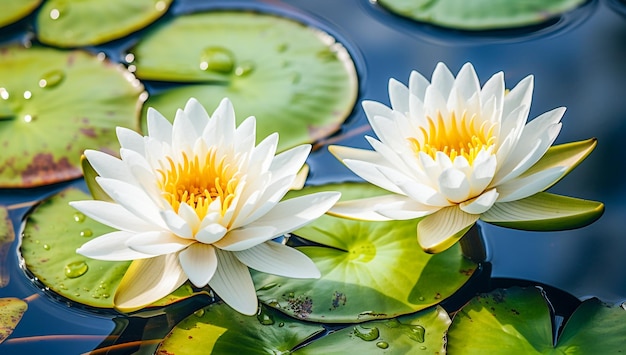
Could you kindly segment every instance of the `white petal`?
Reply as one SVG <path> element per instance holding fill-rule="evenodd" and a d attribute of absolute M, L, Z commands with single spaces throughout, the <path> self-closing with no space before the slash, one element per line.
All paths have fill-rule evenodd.
<path fill-rule="evenodd" d="M 510 113 L 518 107 L 523 106 L 530 107 L 531 105 L 532 96 L 534 84 L 534 78 L 531 74 L 520 81 L 509 93 L 505 95 L 504 99 L 503 114 L 503 118 L 508 117 Z"/>
<path fill-rule="evenodd" d="M 252 226 L 250 227 L 243 227 L 229 231 L 225 237 L 214 243 L 215 246 L 221 249 L 229 251 L 238 251 L 247 249 L 267 241 L 281 234 L 276 233 L 276 229 L 272 226 Z"/>
<path fill-rule="evenodd" d="M 498 72 L 491 77 L 484 85 L 481 91 L 480 96 L 481 101 L 484 105 L 490 100 L 494 100 L 494 111 L 501 115 L 503 106 L 505 84 L 504 79 L 504 72 Z"/>
<path fill-rule="evenodd" d="M 253 315 L 257 312 L 258 302 L 255 289 L 248 268 L 237 259 L 232 253 L 216 250 L 216 254 L 218 259 L 218 266 L 216 272 L 209 282 L 209 286 L 221 297 L 224 302 L 237 311 L 246 315 Z"/>
<path fill-rule="evenodd" d="M 435 87 L 443 97 L 447 97 L 450 92 L 455 80 L 454 76 L 443 62 L 439 62 L 436 66 L 433 72 L 431 80 L 431 87 Z M 427 96 L 428 92 L 424 95 Z M 423 100 L 426 102 L 429 100 Z"/>
<path fill-rule="evenodd" d="M 126 243 L 135 233 L 120 231 L 116 231 L 98 237 L 89 241 L 76 250 L 77 253 L 93 259 L 112 261 L 120 261 L 140 259 L 153 257 L 153 255 L 138 252 L 131 249 L 126 246 Z"/>
<path fill-rule="evenodd" d="M 73 201 L 68 203 L 74 208 L 96 221 L 114 228 L 121 230 L 133 232 L 140 232 L 160 229 L 157 226 L 149 223 L 142 219 L 137 217 L 119 204 L 104 201 L 94 200 L 86 200 L 84 201 Z"/>
<path fill-rule="evenodd" d="M 199 228 L 201 222 L 195 210 L 185 202 L 181 202 L 179 206 L 178 213 L 179 216 L 186 221 L 186 222 L 193 231 L 197 231 Z"/>
<path fill-rule="evenodd" d="M 254 208 L 245 208 L 249 206 L 242 206 L 242 208 L 237 215 L 235 220 L 231 222 L 231 229 L 232 229 L 247 225 L 253 222 L 267 213 L 276 206 L 288 191 L 294 178 L 293 176 L 287 176 L 280 180 L 279 180 L 266 187 L 261 196 L 255 199 Z"/>
<path fill-rule="evenodd" d="M 175 253 L 185 248 L 191 244 L 195 243 L 195 240 L 186 239 L 177 237 L 169 232 L 146 232 L 135 234 L 126 241 L 126 245 L 131 249 L 141 253 L 153 255 L 154 256 Z"/>
<path fill-rule="evenodd" d="M 223 142 L 230 145 L 233 141 L 234 134 L 236 127 L 235 114 L 233 106 L 231 102 L 228 98 L 223 98 L 220 103 L 214 112 L 212 116 L 212 120 L 216 120 L 216 132 L 219 136 L 217 142 Z"/>
<path fill-rule="evenodd" d="M 184 110 L 188 118 L 196 130 L 197 134 L 201 134 L 208 122 L 209 116 L 206 111 L 204 107 L 194 98 L 190 98 L 187 102 L 185 106 Z"/>
<path fill-rule="evenodd" d="M 147 117 L 148 135 L 151 137 L 163 142 L 171 143 L 172 135 L 172 125 L 166 118 L 153 108 L 149 107 L 147 111 Z"/>
<path fill-rule="evenodd" d="M 389 218 L 393 220 L 408 220 L 423 217 L 433 213 L 440 209 L 442 207 L 425 205 L 410 199 L 409 201 L 398 201 L 394 203 L 390 203 L 385 206 L 379 206 L 375 211 L 381 215 Z"/>
<path fill-rule="evenodd" d="M 176 253 L 147 259 L 133 261 L 122 279 L 116 291 L 114 303 L 116 308 L 124 312 L 130 312 L 144 307 L 168 295 L 179 287 L 187 280 L 187 276 L 181 268 Z"/>
<path fill-rule="evenodd" d="M 122 148 L 133 150 L 137 152 L 142 155 L 146 154 L 145 153 L 145 148 L 144 137 L 140 134 L 130 129 L 122 127 L 117 127 L 116 132 L 119 142 Z"/>
<path fill-rule="evenodd" d="M 562 177 L 567 170 L 567 167 L 555 167 L 527 176 L 521 176 L 515 179 L 513 179 L 497 187 L 499 194 L 498 202 L 506 202 L 518 200 L 535 194 L 535 193 L 543 191 L 553 184 L 556 181 Z"/>
<path fill-rule="evenodd" d="M 84 153 L 90 163 L 99 176 L 106 178 L 110 178 L 125 181 L 132 184 L 137 185 L 137 181 L 132 174 L 127 164 L 123 161 L 115 157 L 100 151 L 90 150 L 86 150 Z"/>
<path fill-rule="evenodd" d="M 379 140 L 381 136 L 376 125 L 373 120 L 373 118 L 378 116 L 383 117 L 393 117 L 393 111 L 388 107 L 377 101 L 372 101 L 366 100 L 362 102 L 362 106 L 370 124 L 374 132 L 378 136 Z"/>
<path fill-rule="evenodd" d="M 358 176 L 370 183 L 392 192 L 400 194 L 404 194 L 401 188 L 391 180 L 389 179 L 387 175 L 381 172 L 382 168 L 386 168 L 386 171 L 394 171 L 393 175 L 404 175 L 400 171 L 387 167 L 361 160 L 344 159 L 343 163 Z M 411 179 L 408 177 L 404 176 L 405 181 Z"/>
<path fill-rule="evenodd" d="M 426 89 L 431 83 L 422 75 L 416 71 L 412 71 L 409 78 L 409 88 L 411 95 L 423 102 L 424 97 Z"/>
<path fill-rule="evenodd" d="M 218 266 L 218 260 L 215 254 L 215 248 L 210 245 L 200 243 L 196 243 L 179 253 L 179 258 L 180 264 L 191 282 L 197 287 L 203 287 L 208 284 L 208 283 L 215 273 Z"/>
<path fill-rule="evenodd" d="M 467 213 L 474 214 L 481 214 L 485 212 L 491 208 L 497 199 L 498 195 L 499 195 L 495 188 L 489 190 L 474 198 L 463 203 L 459 204 L 459 208 L 463 211 Z"/>
<path fill-rule="evenodd" d="M 450 201 L 455 202 L 460 202 L 465 201 L 469 197 L 470 189 L 470 185 L 466 175 L 462 172 L 454 168 L 450 168 L 443 171 L 438 180 L 440 192 Z"/>
<path fill-rule="evenodd" d="M 321 275 L 318 269 L 308 256 L 293 248 L 271 241 L 269 241 L 248 249 L 233 253 L 242 263 L 258 271 L 291 278 L 319 278 Z"/>
<path fill-rule="evenodd" d="M 161 216 L 166 225 L 168 230 L 180 237 L 184 238 L 189 239 L 193 238 L 193 234 L 191 226 L 188 224 L 186 220 L 181 217 L 172 210 L 167 210 L 165 211 L 161 211 Z"/>
<path fill-rule="evenodd" d="M 278 133 L 272 133 L 267 137 L 263 140 L 255 147 L 250 156 L 250 160 L 249 171 L 263 172 L 268 170 L 274 158 L 278 142 Z"/>
<path fill-rule="evenodd" d="M 429 214 L 440 208 L 421 204 L 413 200 L 406 196 L 395 194 L 388 195 L 384 195 L 366 198 L 346 201 L 341 201 L 335 204 L 328 213 L 328 214 L 350 219 L 374 221 L 386 221 L 396 219 L 400 220 L 418 218 Z M 401 214 L 404 218 L 399 218 Z"/>
<path fill-rule="evenodd" d="M 187 152 L 190 153 L 192 147 L 199 135 L 195 130 L 193 123 L 189 120 L 186 114 L 182 109 L 178 109 L 173 123 L 172 134 L 172 147 L 177 151 Z"/>
<path fill-rule="evenodd" d="M 243 121 L 236 129 L 234 137 L 235 151 L 240 152 L 247 152 L 252 151 L 255 145 L 256 141 L 256 119 L 254 116 L 250 116 Z"/>
<path fill-rule="evenodd" d="M 466 101 L 471 97 L 476 94 L 480 92 L 480 83 L 477 76 L 473 66 L 469 62 L 464 64 L 457 75 L 454 83 L 454 87 L 458 90 L 460 97 Z"/>
<path fill-rule="evenodd" d="M 438 253 L 444 251 L 456 243 L 478 219 L 480 215 L 469 214 L 461 210 L 456 206 L 451 206 L 440 210 L 435 213 L 428 216 L 418 223 L 417 229 L 418 233 L 418 242 L 425 251 L 431 253 Z"/>
<path fill-rule="evenodd" d="M 220 224 L 216 223 L 212 223 L 202 228 L 195 234 L 195 239 L 202 243 L 209 244 L 215 243 L 221 239 L 226 235 L 227 231 L 225 227 Z"/>
<path fill-rule="evenodd" d="M 474 161 L 473 170 L 469 177 L 470 189 L 470 194 L 474 195 L 483 192 L 492 181 L 497 167 L 497 161 L 496 156 L 491 154 L 486 151 L 482 151 L 481 150 Z"/>
<path fill-rule="evenodd" d="M 409 95 L 409 91 L 407 87 L 393 78 L 389 80 L 388 87 L 389 96 L 391 104 L 392 109 L 400 112 L 404 114 L 409 113 L 409 105 L 408 101 Z"/>
<path fill-rule="evenodd" d="M 281 235 L 285 233 L 290 232 L 307 224 L 327 212 L 337 201 L 341 195 L 339 192 L 333 192 L 329 191 L 311 194 L 290 199 L 283 201 L 278 204 L 269 212 L 250 225 L 251 226 L 271 226 L 277 229 L 274 235 Z"/>
<path fill-rule="evenodd" d="M 282 152 L 274 157 L 269 168 L 272 173 L 272 181 L 276 181 L 286 176 L 297 174 L 305 162 L 310 152 L 311 148 L 311 144 L 304 144 Z"/>

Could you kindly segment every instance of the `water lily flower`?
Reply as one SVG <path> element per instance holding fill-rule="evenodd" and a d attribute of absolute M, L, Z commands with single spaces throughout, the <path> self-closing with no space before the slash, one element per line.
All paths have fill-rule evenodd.
<path fill-rule="evenodd" d="M 444 64 L 438 63 L 430 82 L 417 72 L 411 74 L 408 87 L 391 78 L 389 85 L 391 108 L 374 101 L 362 102 L 371 127 L 378 138 L 366 137 L 374 151 L 337 146 L 328 147 L 332 153 L 361 178 L 390 192 L 378 197 L 337 203 L 329 212 L 343 217 L 370 220 L 397 220 L 422 218 L 417 227 L 418 242 L 426 252 L 436 253 L 447 249 L 460 239 L 478 219 L 501 226 L 532 230 L 558 230 L 583 226 L 599 218 L 603 210 L 603 204 L 543 192 L 562 178 L 585 158 L 596 146 L 596 139 L 552 146 L 561 128 L 560 120 L 566 109 L 557 108 L 541 115 L 527 123 L 533 88 L 533 76 L 526 77 L 507 93 L 502 72 L 495 74 L 481 87 L 473 66 L 467 62 L 455 77 Z"/>
<path fill-rule="evenodd" d="M 95 180 L 102 195 L 110 197 L 110 201 L 99 200 L 75 201 L 70 204 L 86 215 L 118 230 L 98 237 L 82 245 L 77 252 L 88 257 L 101 260 L 133 260 L 116 291 L 114 303 L 122 311 L 138 310 L 169 294 L 188 280 L 197 287 L 210 286 L 226 303 L 243 314 L 251 315 L 257 311 L 258 301 L 248 267 L 261 271 L 294 278 L 318 278 L 320 274 L 316 266 L 308 257 L 296 250 L 272 240 L 306 224 L 324 214 L 340 197 L 339 192 L 323 192 L 281 201 L 295 179 L 311 149 L 311 145 L 301 145 L 275 155 L 279 135 L 275 132 L 256 145 L 256 119 L 250 116 L 236 128 L 235 115 L 231 102 L 224 98 L 210 118 L 198 100 L 190 99 L 183 110 L 178 110 L 172 124 L 152 107 L 148 111 L 148 136 L 143 136 L 129 129 L 118 128 L 117 133 L 121 146 L 120 159 L 100 151 L 86 150 L 85 156 L 99 176 Z"/>

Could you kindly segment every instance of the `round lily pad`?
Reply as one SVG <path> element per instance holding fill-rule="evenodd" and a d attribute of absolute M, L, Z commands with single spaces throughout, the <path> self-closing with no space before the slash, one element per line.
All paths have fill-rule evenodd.
<path fill-rule="evenodd" d="M 103 150 L 113 152 L 119 149 L 115 129 L 116 125 L 138 129 L 139 111 L 142 99 L 143 86 L 123 67 L 83 51 L 67 51 L 38 47 L 26 48 L 11 46 L 0 48 L 0 145 L 3 153 L 0 157 L 0 187 L 30 187 L 63 181 L 81 176 L 80 159 L 82 152 L 87 148 Z"/>
<path fill-rule="evenodd" d="M 5 287 L 9 282 L 9 270 L 7 266 L 7 259 L 9 250 L 15 238 L 15 234 L 13 225 L 9 216 L 8 211 L 5 207 L 0 206 L 0 288 Z"/>
<path fill-rule="evenodd" d="M 445 354 L 445 334 L 451 321 L 444 308 L 437 306 L 416 313 L 386 320 L 377 320 L 350 326 L 332 333 L 293 352 L 294 355 L 317 354 L 337 354 L 346 353 L 346 349 L 350 349 L 350 353 L 371 354 Z"/>
<path fill-rule="evenodd" d="M 439 303 L 453 294 L 467 282 L 478 266 L 464 257 L 458 245 L 442 253 L 434 255 L 425 253 L 418 244 L 415 235 L 418 220 L 381 222 L 356 221 L 329 216 L 323 216 L 307 226 L 292 233 L 320 245 L 297 247 L 315 262 L 322 275 L 318 280 L 292 279 L 257 272 L 253 272 L 258 297 L 263 302 L 297 318 L 328 323 L 363 322 L 372 319 L 389 318 L 418 311 Z M 343 198 L 358 194 L 364 197 L 379 193 L 379 189 L 370 189 L 369 184 L 341 184 L 302 189 L 289 194 L 309 193 L 316 190 L 345 191 Z"/>
<path fill-rule="evenodd" d="M 64 0 L 47 0 L 42 7 L 37 17 L 37 23 L 38 37 L 41 42 L 60 47 L 74 47 L 99 44 L 123 37 L 145 27 L 163 15 L 169 7 L 172 0 L 135 0 L 131 1 L 117 0 L 109 0 L 105 1 L 95 0 L 70 1 Z"/>
<path fill-rule="evenodd" d="M 2 0 L 2 10 L 0 13 L 0 27 L 3 27 L 18 21 L 31 13 L 38 7 L 42 0 Z"/>
<path fill-rule="evenodd" d="M 18 324 L 28 307 L 27 303 L 20 299 L 16 298 L 0 298 L 0 343 L 2 343 L 5 339 L 9 337 Z"/>
<path fill-rule="evenodd" d="M 184 355 L 207 354 L 290 354 L 292 349 L 304 341 L 324 331 L 324 328 L 316 324 L 297 321 L 269 308 L 261 307 L 261 312 L 255 316 L 244 316 L 223 303 L 219 302 L 199 310 L 184 320 L 175 327 L 160 345 L 156 353 L 161 355 L 170 354 Z"/>
<path fill-rule="evenodd" d="M 498 289 L 488 294 L 480 295 L 473 299 L 457 313 L 448 332 L 448 351 L 452 353 L 473 354 L 509 354 L 513 353 L 534 354 L 613 354 L 626 351 L 626 310 L 621 307 L 613 307 L 606 305 L 595 299 L 586 300 L 577 308 L 567 322 L 557 341 L 553 342 L 552 316 L 549 305 L 542 292 L 536 288 L 523 288 L 516 287 L 508 289 Z"/>
<path fill-rule="evenodd" d="M 358 91 L 356 70 L 347 50 L 328 34 L 293 20 L 269 14 L 237 11 L 218 11 L 179 16 L 150 33 L 131 50 L 137 77 L 148 80 L 194 83 L 194 85 L 184 85 L 152 95 L 146 105 L 154 108 L 172 120 L 177 109 L 183 107 L 189 97 L 195 97 L 211 112 L 225 96 L 232 101 L 239 121 L 253 115 L 257 117 L 257 134 L 260 138 L 277 131 L 280 135 L 280 144 L 282 148 L 316 140 L 335 132 L 353 109 Z"/>
<path fill-rule="evenodd" d="M 102 261 L 88 258 L 76 253 L 75 250 L 90 239 L 115 230 L 87 217 L 69 206 L 70 201 L 90 199 L 89 195 L 76 188 L 69 188 L 43 202 L 27 217 L 20 250 L 26 269 L 50 290 L 70 300 L 89 306 L 103 308 L 114 308 L 113 296 L 124 274 L 130 265 L 131 261 Z M 156 302 L 151 306 L 164 306 L 201 293 L 208 294 L 207 290 L 196 291 L 186 282 L 171 294 Z"/>
<path fill-rule="evenodd" d="M 414 20 L 430 23 L 440 26 L 465 30 L 487 30 L 513 28 L 540 24 L 568 11 L 572 10 L 583 4 L 586 0 L 553 0 L 549 1 L 541 0 L 512 1 L 508 0 L 442 0 L 438 1 L 426 0 L 378 0 L 377 3 L 391 11 Z"/>

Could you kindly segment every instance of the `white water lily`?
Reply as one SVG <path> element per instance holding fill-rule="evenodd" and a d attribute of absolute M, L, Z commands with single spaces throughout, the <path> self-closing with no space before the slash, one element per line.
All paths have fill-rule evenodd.
<path fill-rule="evenodd" d="M 85 155 L 99 176 L 95 181 L 111 201 L 93 200 L 71 202 L 73 207 L 97 221 L 119 230 L 86 242 L 76 252 L 91 258 L 103 260 L 133 260 L 115 293 L 115 307 L 124 311 L 137 310 L 169 294 L 188 280 L 198 287 L 210 286 L 226 303 L 243 314 L 251 315 L 257 311 L 258 300 L 248 267 L 261 271 L 294 278 L 318 278 L 320 274 L 316 266 L 308 257 L 296 250 L 272 240 L 304 225 L 324 214 L 341 196 L 336 192 L 324 192 L 281 201 L 296 178 L 310 151 L 310 145 L 302 145 L 276 155 L 278 136 L 275 132 L 256 145 L 256 120 L 251 116 L 236 127 L 234 110 L 229 100 L 224 99 L 210 118 L 199 102 L 190 98 L 183 111 L 179 109 L 172 124 L 152 107 L 148 111 L 148 136 L 142 136 L 130 129 L 118 128 L 117 133 L 121 146 L 120 159 L 98 151 L 86 151 Z"/>
<path fill-rule="evenodd" d="M 390 194 L 372 198 L 338 203 L 330 212 L 340 216 L 359 219 L 382 220 L 424 218 L 418 225 L 418 242 L 428 252 L 440 252 L 455 244 L 478 219 L 508 227 L 536 230 L 551 230 L 577 227 L 590 223 L 602 214 L 603 204 L 559 196 L 543 192 L 563 177 L 590 153 L 596 145 L 595 139 L 551 147 L 561 128 L 560 120 L 566 109 L 558 108 L 543 114 L 527 123 L 533 88 L 533 76 L 527 77 L 506 93 L 503 73 L 496 73 L 481 87 L 473 66 L 466 63 L 455 77 L 444 64 L 438 63 L 430 82 L 417 72 L 411 74 L 408 88 L 392 78 L 389 84 L 390 108 L 373 100 L 362 103 L 370 124 L 378 139 L 366 137 L 374 151 L 336 146 L 330 147 L 331 152 L 360 177 L 390 192 Z"/>

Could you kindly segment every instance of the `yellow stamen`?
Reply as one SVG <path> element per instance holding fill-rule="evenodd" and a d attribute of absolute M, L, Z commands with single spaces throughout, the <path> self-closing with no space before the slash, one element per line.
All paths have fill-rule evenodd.
<path fill-rule="evenodd" d="M 495 144 L 496 137 L 493 135 L 497 124 L 485 121 L 478 123 L 474 114 L 468 119 L 467 115 L 465 111 L 459 120 L 453 111 L 446 122 L 439 111 L 436 120 L 427 116 L 428 123 L 428 127 L 420 127 L 420 131 L 422 135 L 421 139 L 412 137 L 408 139 L 416 153 L 423 152 L 436 159 L 436 153 L 441 152 L 448 155 L 452 161 L 458 156 L 465 157 L 471 166 L 480 151 L 485 150 Z"/>
<path fill-rule="evenodd" d="M 209 205 L 218 198 L 221 204 L 220 213 L 224 215 L 235 197 L 235 191 L 241 175 L 232 165 L 228 163 L 226 157 L 217 157 L 215 149 L 210 149 L 207 155 L 202 159 L 196 155 L 190 160 L 187 154 L 183 153 L 182 158 L 176 162 L 170 157 L 161 162 L 161 169 L 156 169 L 160 177 L 159 184 L 163 196 L 170 204 L 174 210 L 178 212 L 181 203 L 186 203 L 193 208 L 200 219 L 204 218 L 208 212 Z"/>

